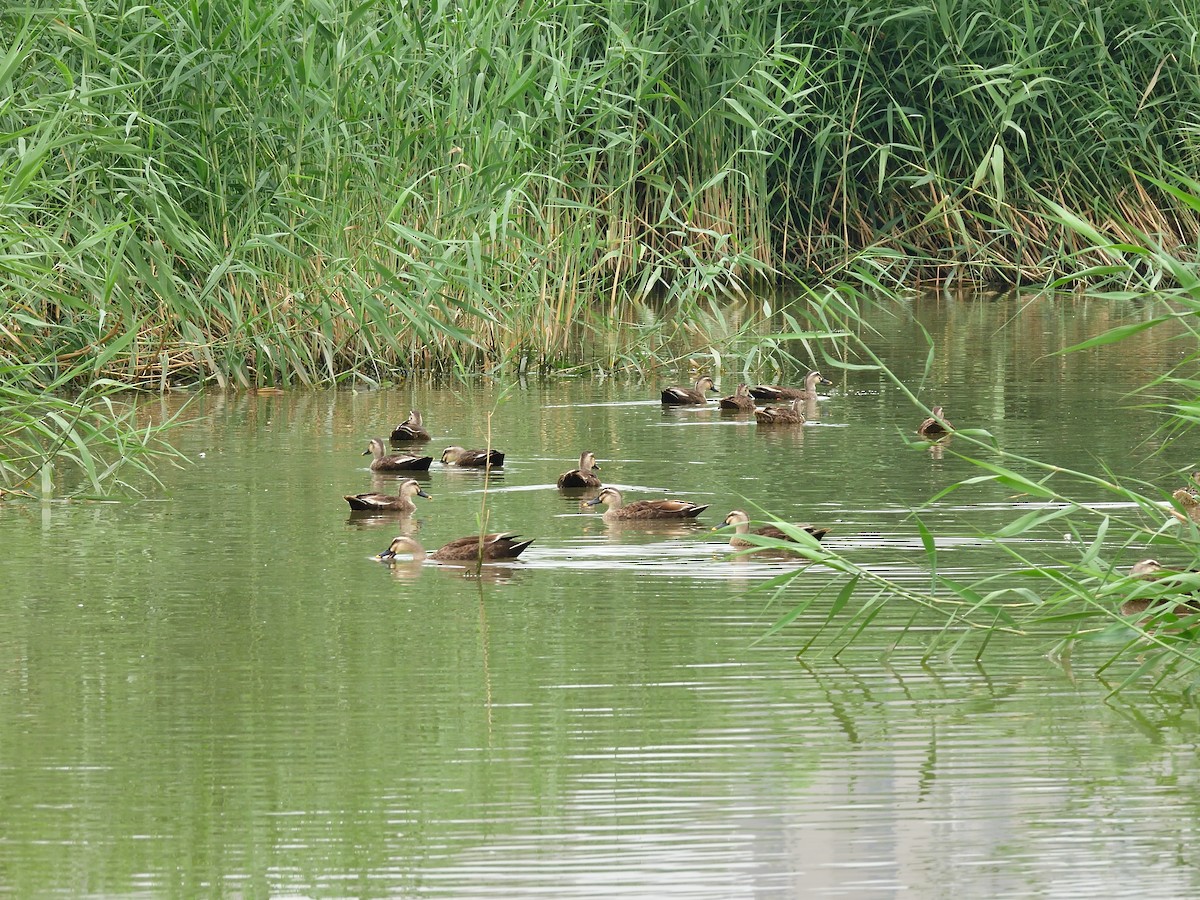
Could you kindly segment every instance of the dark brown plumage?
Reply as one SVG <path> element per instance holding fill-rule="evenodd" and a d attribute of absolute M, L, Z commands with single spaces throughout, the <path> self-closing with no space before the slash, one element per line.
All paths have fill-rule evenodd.
<path fill-rule="evenodd" d="M 423 490 L 420 484 L 415 479 L 408 479 L 400 483 L 397 496 L 374 492 L 343 496 L 353 511 L 369 511 L 409 513 L 415 511 L 416 507 L 412 500 L 413 495 L 432 500 L 431 496 Z"/>
<path fill-rule="evenodd" d="M 375 557 L 381 561 L 389 562 L 394 560 L 398 554 L 410 553 L 415 561 L 421 561 L 427 557 L 438 561 L 491 561 L 515 559 L 532 543 L 532 539 L 520 541 L 518 535 L 510 533 L 493 533 L 484 535 L 473 535 L 453 540 L 428 554 L 419 542 L 409 536 L 399 536 L 393 539 L 388 548 Z"/>
<path fill-rule="evenodd" d="M 585 451 L 581 454 L 578 468 L 564 473 L 557 479 L 557 488 L 562 489 L 595 488 L 602 486 L 599 477 L 593 474 L 593 470 L 599 470 L 594 453 L 590 451 Z"/>
<path fill-rule="evenodd" d="M 918 435 L 927 439 L 935 439 L 943 436 L 953 431 L 953 426 L 943 416 L 943 407 L 937 406 L 932 409 L 932 416 L 924 420 L 916 431 Z"/>
<path fill-rule="evenodd" d="M 749 516 L 743 510 L 733 510 L 726 516 L 723 525 L 735 527 L 735 532 L 729 542 L 730 546 L 738 549 L 759 546 L 744 538 L 745 534 L 751 533 L 783 541 L 794 542 L 794 538 L 776 526 L 767 524 L 751 530 L 749 526 Z M 824 527 L 819 527 L 807 524 L 796 526 L 806 531 L 819 542 L 831 529 Z M 774 550 L 777 548 L 760 548 L 765 551 Z"/>
<path fill-rule="evenodd" d="M 687 388 L 676 386 L 671 386 L 664 389 L 661 394 L 661 401 L 663 405 L 703 405 L 708 403 L 705 391 L 717 391 L 716 387 L 711 377 L 703 376 L 696 381 L 694 388 Z"/>
<path fill-rule="evenodd" d="M 775 401 L 800 399 L 805 400 L 813 399 L 817 397 L 816 389 L 817 385 L 829 386 L 833 383 L 818 371 L 812 371 L 804 378 L 804 387 L 800 388 L 774 385 L 756 385 L 748 389 L 750 393 L 757 400 Z"/>
<path fill-rule="evenodd" d="M 756 406 L 755 402 L 746 384 L 743 383 L 738 385 L 734 395 L 723 398 L 719 401 L 720 408 L 724 410 L 749 411 L 755 410 Z"/>
<path fill-rule="evenodd" d="M 498 468 L 503 466 L 505 454 L 497 450 L 473 449 L 466 449 L 456 446 L 452 446 L 445 449 L 441 456 L 441 463 L 459 467 L 482 468 L 486 467 Z"/>
<path fill-rule="evenodd" d="M 420 457 L 409 454 L 387 455 L 383 438 L 372 438 L 369 443 L 369 448 L 361 455 L 370 455 L 374 457 L 370 465 L 370 470 L 379 472 L 400 471 L 428 471 L 433 458 L 428 456 Z"/>
<path fill-rule="evenodd" d="M 802 408 L 804 400 L 795 398 L 789 406 L 769 406 L 755 412 L 756 423 L 761 426 L 802 425 L 806 420 Z"/>
<path fill-rule="evenodd" d="M 673 499 L 649 500 L 638 500 L 625 505 L 620 491 L 612 487 L 604 487 L 595 498 L 586 502 L 586 506 L 595 506 L 603 503 L 609 506 L 603 515 L 603 519 L 608 522 L 615 521 L 695 518 L 706 509 L 708 505 L 698 505 L 688 501 Z"/>
<path fill-rule="evenodd" d="M 414 409 L 410 411 L 408 419 L 396 426 L 390 436 L 390 440 L 394 442 L 422 442 L 430 440 L 430 434 L 424 428 L 420 411 Z"/>

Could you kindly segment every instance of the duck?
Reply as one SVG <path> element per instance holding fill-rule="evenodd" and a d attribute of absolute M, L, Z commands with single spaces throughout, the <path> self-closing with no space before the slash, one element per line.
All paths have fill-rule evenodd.
<path fill-rule="evenodd" d="M 804 400 L 798 398 L 793 400 L 789 406 L 769 406 L 755 412 L 756 423 L 761 426 L 790 425 L 801 425 L 805 423 L 806 419 L 802 409 Z"/>
<path fill-rule="evenodd" d="M 709 403 L 705 393 L 707 391 L 716 392 L 717 390 L 712 378 L 708 376 L 702 376 L 696 382 L 693 388 L 687 388 L 676 386 L 670 386 L 664 389 L 661 394 L 661 401 L 663 405 L 703 405 Z"/>
<path fill-rule="evenodd" d="M 917 434 L 924 438 L 932 440 L 937 439 L 953 431 L 953 426 L 943 416 L 944 408 L 936 405 L 932 410 L 932 415 L 923 421 L 917 430 Z"/>
<path fill-rule="evenodd" d="M 1187 488 L 1180 488 L 1172 493 L 1172 497 L 1179 508 L 1170 508 L 1170 514 L 1179 521 L 1186 523 L 1190 522 L 1200 524 L 1200 500 L 1194 492 Z"/>
<path fill-rule="evenodd" d="M 1171 575 L 1189 574 L 1200 574 L 1195 570 L 1167 570 L 1157 559 L 1149 558 L 1135 563 L 1129 570 L 1130 577 L 1148 581 L 1163 581 L 1165 587 L 1183 587 L 1171 579 Z M 1123 616 L 1141 614 L 1152 608 L 1158 608 L 1174 603 L 1170 597 L 1135 597 L 1124 601 L 1119 609 Z M 1192 615 L 1200 610 L 1200 599 L 1194 599 L 1174 605 L 1174 614 L 1178 616 Z M 1196 591 L 1185 591 L 1192 594 Z"/>
<path fill-rule="evenodd" d="M 605 522 L 637 520 L 686 519 L 694 518 L 707 509 L 708 505 L 698 505 L 689 501 L 673 499 L 645 500 L 638 500 L 625 505 L 620 491 L 612 486 L 602 488 L 596 497 L 585 502 L 586 506 L 595 506 L 602 503 L 608 506 L 602 517 Z"/>
<path fill-rule="evenodd" d="M 410 554 L 416 563 L 428 558 L 440 561 L 491 561 L 516 559 L 534 540 L 519 540 L 520 535 L 502 532 L 479 535 L 471 535 L 453 540 L 429 554 L 421 544 L 412 537 L 401 535 L 393 539 L 386 550 L 374 557 L 379 561 L 392 562 L 400 553 Z"/>
<path fill-rule="evenodd" d="M 578 468 L 564 473 L 557 479 L 557 487 L 561 489 L 584 488 L 597 488 L 601 486 L 600 478 L 593 474 L 593 470 L 599 470 L 594 453 L 590 451 L 584 451 L 580 456 Z"/>
<path fill-rule="evenodd" d="M 742 383 L 737 386 L 735 394 L 721 399 L 718 403 L 719 407 L 724 410 L 752 411 L 755 410 L 756 404 L 747 384 Z"/>
<path fill-rule="evenodd" d="M 382 438 L 371 438 L 368 448 L 362 455 L 372 455 L 374 458 L 370 464 L 370 470 L 378 472 L 401 471 L 427 471 L 432 463 L 432 457 L 427 456 L 419 457 L 410 454 L 392 455 L 386 455 L 386 448 Z"/>
<path fill-rule="evenodd" d="M 343 496 L 353 511 L 388 511 L 409 514 L 415 511 L 416 507 L 412 500 L 413 495 L 432 500 L 432 496 L 425 492 L 419 483 L 414 479 L 407 479 L 399 483 L 398 496 L 374 492 Z"/>
<path fill-rule="evenodd" d="M 444 464 L 460 467 L 481 468 L 498 468 L 503 466 L 505 454 L 495 449 L 467 449 L 457 446 L 450 446 L 443 451 L 440 460 Z"/>
<path fill-rule="evenodd" d="M 424 429 L 422 422 L 422 416 L 419 410 L 413 409 L 405 421 L 397 425 L 389 437 L 392 442 L 406 442 L 429 441 L 431 437 L 428 431 Z"/>
<path fill-rule="evenodd" d="M 816 390 L 817 385 L 828 386 L 833 382 L 815 370 L 805 375 L 803 388 L 772 385 L 756 385 L 749 388 L 749 392 L 755 399 L 768 401 L 791 400 L 799 399 L 804 400 L 816 399 L 817 395 Z"/>
<path fill-rule="evenodd" d="M 776 548 L 764 548 L 746 539 L 744 535 L 751 533 L 783 541 L 796 543 L 795 539 L 779 528 L 773 525 L 764 525 L 751 530 L 749 526 L 750 519 L 747 513 L 741 510 L 732 510 L 726 517 L 722 525 L 727 526 L 734 525 L 735 531 L 729 542 L 730 546 L 736 548 L 758 547 L 759 550 L 771 551 Z M 826 527 L 819 527 L 808 524 L 797 525 L 819 542 L 831 530 Z"/>

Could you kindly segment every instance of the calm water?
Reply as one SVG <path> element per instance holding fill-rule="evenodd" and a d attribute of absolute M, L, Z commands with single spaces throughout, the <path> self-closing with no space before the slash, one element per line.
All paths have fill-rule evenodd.
<path fill-rule="evenodd" d="M 730 508 L 764 506 L 786 519 L 832 525 L 827 544 L 902 581 L 929 581 L 911 510 L 972 469 L 903 445 L 922 416 L 876 374 L 825 372 L 835 379 L 814 423 L 796 432 L 768 434 L 712 411 L 663 411 L 655 399 L 662 383 L 584 380 L 196 398 L 177 441 L 195 465 L 162 473 L 167 489 L 142 502 L 0 506 L 0 707 L 0 892 L 25 897 L 54 895 L 811 897 L 1196 896 L 1200 883 L 1192 841 L 1200 802 L 1197 708 L 1189 697 L 1135 687 L 1116 697 L 1079 650 L 1072 669 L 1045 658 L 1049 640 L 999 638 L 978 666 L 971 651 L 923 660 L 925 619 L 900 600 L 841 656 L 796 653 L 816 634 L 841 584 L 814 566 L 775 597 L 747 590 L 795 567 L 785 562 L 728 560 L 710 530 Z M 1080 301 L 925 301 L 878 323 L 880 353 L 930 405 L 944 404 L 951 422 L 988 427 L 1005 446 L 1070 467 L 1097 464 L 1174 487 L 1171 469 L 1193 461 L 1151 454 L 1155 417 L 1126 392 L 1168 366 L 1183 349 L 1150 333 L 1120 349 L 1050 358 L 1050 352 L 1141 314 L 1136 306 Z M 425 411 L 435 453 L 453 443 L 482 447 L 488 426 L 509 460 L 487 495 L 489 526 L 537 538 L 519 562 L 473 577 L 441 565 L 385 567 L 370 560 L 402 528 L 395 518 L 352 518 L 340 495 L 374 489 L 362 450 L 406 415 L 411 404 Z M 1012 565 L 979 531 L 1015 519 L 1017 498 L 995 484 L 952 492 L 922 513 L 938 536 L 943 571 L 975 577 Z M 696 525 L 667 531 L 608 526 L 552 486 L 583 449 L 595 449 L 605 477 L 635 499 L 668 493 L 712 505 Z M 485 495 L 479 473 L 443 471 L 435 461 L 414 532 L 429 547 L 475 531 Z M 760 638 L 788 608 L 813 598 L 812 608 L 775 637 Z M 1023 540 L 1066 559 L 1073 551 L 1044 532 Z M 927 378 L 921 326 L 940 343 Z M 718 378 L 731 393 L 738 373 Z"/>

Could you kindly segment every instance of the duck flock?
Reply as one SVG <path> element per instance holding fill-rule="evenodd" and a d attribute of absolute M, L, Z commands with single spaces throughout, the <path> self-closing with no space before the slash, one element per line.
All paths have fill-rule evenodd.
<path fill-rule="evenodd" d="M 605 506 L 604 522 L 644 522 L 694 519 L 709 507 L 681 499 L 642 499 L 627 501 L 616 487 L 604 485 L 596 472 L 601 469 L 592 450 L 580 454 L 578 467 L 561 474 L 557 480 L 557 488 L 567 494 L 579 493 L 585 507 Z M 832 384 L 819 371 L 808 373 L 802 387 L 740 384 L 735 394 L 717 401 L 720 409 L 753 413 L 759 427 L 801 426 L 806 420 L 805 407 L 816 402 L 818 386 Z M 389 563 L 406 554 L 416 561 L 427 559 L 477 563 L 516 559 L 532 542 L 508 531 L 460 537 L 429 553 L 411 536 L 399 535 L 374 559 Z M 729 546 L 741 550 L 757 547 L 759 553 L 789 553 L 788 549 L 768 548 L 749 538 L 749 534 L 799 546 L 794 535 L 802 531 L 819 542 L 830 529 L 807 524 L 797 525 L 791 534 L 773 524 L 750 529 L 750 518 L 744 510 L 731 510 L 722 524 L 733 528 Z M 414 498 L 432 499 L 415 478 L 401 479 L 395 495 L 372 491 L 343 497 L 354 513 L 408 516 L 417 510 Z M 369 468 L 375 473 L 398 474 L 428 471 L 434 457 L 410 452 L 391 453 L 383 438 L 372 438 L 363 455 L 373 456 Z M 443 450 L 439 461 L 445 466 L 488 470 L 503 468 L 505 454 L 495 449 L 474 449 L 452 446 Z M 712 378 L 704 375 L 691 388 L 671 386 L 661 392 L 663 406 L 696 406 L 709 404 L 708 393 L 718 391 Z M 389 437 L 392 444 L 409 446 L 430 441 L 420 412 L 412 409 L 408 419 L 396 426 Z M 953 432 L 938 406 L 917 432 L 928 441 L 940 439 Z M 758 408 L 757 401 L 785 403 Z"/>

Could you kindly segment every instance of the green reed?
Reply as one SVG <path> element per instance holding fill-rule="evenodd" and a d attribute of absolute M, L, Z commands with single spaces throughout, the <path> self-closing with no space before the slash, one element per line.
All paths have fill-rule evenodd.
<path fill-rule="evenodd" d="M 730 302 L 758 285 L 799 277 L 819 294 L 869 277 L 888 287 L 925 275 L 1017 282 L 1062 276 L 1088 244 L 1043 212 L 1046 197 L 1102 223 L 1127 222 L 1171 247 L 1196 228 L 1196 211 L 1150 180 L 1190 166 L 1200 88 L 1195 72 L 1196 9 L 1186 5 L 986 2 L 827 4 L 817 9 L 761 0 L 729 4 L 578 2 L 260 4 L 233 0 L 152 5 L 106 0 L 82 6 L 39 1 L 0 12 L 9 43 L 0 60 L 0 215 L 10 238 L 0 249 L 0 330 L 19 335 L 15 356 L 50 368 L 131 334 L 103 374 L 134 385 L 208 381 L 223 386 L 327 383 L 350 377 L 381 381 L 411 372 L 657 365 L 702 342 Z"/>

